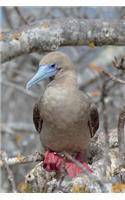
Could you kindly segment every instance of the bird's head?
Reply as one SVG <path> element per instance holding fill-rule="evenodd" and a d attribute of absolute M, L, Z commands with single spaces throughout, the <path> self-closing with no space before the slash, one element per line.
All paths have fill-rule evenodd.
<path fill-rule="evenodd" d="M 49 78 L 53 78 L 60 75 L 62 73 L 66 71 L 74 69 L 73 68 L 73 66 L 71 62 L 68 57 L 64 54 L 60 52 L 51 52 L 42 58 L 39 64 L 39 66 L 38 70 L 34 76 L 29 80 L 26 86 L 27 89 L 31 88 L 32 86 L 36 84 L 42 80 Z"/>

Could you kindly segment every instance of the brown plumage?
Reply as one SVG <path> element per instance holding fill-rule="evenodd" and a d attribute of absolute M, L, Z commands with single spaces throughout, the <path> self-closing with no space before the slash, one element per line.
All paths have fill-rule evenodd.
<path fill-rule="evenodd" d="M 98 128 L 99 124 L 99 120 L 97 108 L 83 92 L 78 89 L 77 80 L 76 74 L 73 65 L 69 59 L 65 54 L 58 52 L 54 52 L 47 55 L 40 61 L 40 65 L 47 65 L 52 63 L 56 64 L 57 68 L 57 73 L 53 76 L 52 80 L 48 85 L 44 93 L 41 97 L 39 101 L 35 104 L 33 112 L 33 119 L 36 129 L 40 134 L 41 141 L 43 145 L 46 149 L 50 149 L 57 152 L 61 152 L 65 151 L 72 152 L 83 152 L 87 149 L 89 142 L 90 138 L 93 137 Z"/>

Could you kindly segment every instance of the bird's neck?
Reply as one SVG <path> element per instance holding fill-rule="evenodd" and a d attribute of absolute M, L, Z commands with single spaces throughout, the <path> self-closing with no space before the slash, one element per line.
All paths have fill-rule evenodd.
<path fill-rule="evenodd" d="M 55 77 L 53 81 L 50 82 L 49 86 L 53 86 L 58 85 L 63 86 L 67 86 L 67 87 L 71 85 L 72 86 L 76 86 L 77 84 L 77 79 L 76 72 L 73 70 L 68 70 L 70 71 L 66 71 L 62 73 L 61 73 L 57 76 Z"/>

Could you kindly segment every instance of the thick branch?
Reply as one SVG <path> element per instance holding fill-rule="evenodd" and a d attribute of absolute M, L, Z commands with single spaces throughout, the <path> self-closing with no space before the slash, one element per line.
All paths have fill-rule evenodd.
<path fill-rule="evenodd" d="M 119 155 L 120 161 L 120 163 L 124 163 L 125 149 L 125 129 L 124 131 L 125 127 L 124 129 L 125 123 L 125 106 L 122 111 L 120 113 L 118 121 L 118 135 L 119 149 L 120 157 Z"/>
<path fill-rule="evenodd" d="M 2 53 L 1 51 L 2 58 L 2 62 L 7 61 L 17 56 L 35 51 L 52 51 L 57 49 L 61 46 L 74 45 L 72 46 L 79 45 L 99 46 L 106 45 L 110 45 L 125 46 L 125 25 L 124 20 L 105 22 L 107 21 L 88 19 L 90 20 L 80 19 L 72 19 L 68 18 L 66 19 L 60 19 L 46 20 L 40 21 L 35 24 L 28 26 L 26 26 L 23 30 L 19 30 L 14 32 L 6 33 L 0 33 L 0 41 L 2 48 Z"/>
<path fill-rule="evenodd" d="M 93 182 L 97 182 L 99 185 L 102 191 L 103 192 L 107 192 L 107 190 L 102 181 L 97 178 L 96 176 L 95 178 L 95 175 L 89 173 L 83 165 L 69 154 L 70 153 L 64 152 L 63 152 L 65 157 L 77 165 L 83 172 L 84 173 L 86 174 L 91 181 L 91 182 L 95 183 Z"/>

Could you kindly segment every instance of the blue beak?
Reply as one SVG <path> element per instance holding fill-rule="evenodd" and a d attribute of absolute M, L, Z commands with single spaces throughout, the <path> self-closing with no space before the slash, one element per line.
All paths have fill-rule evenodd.
<path fill-rule="evenodd" d="M 46 79 L 47 78 L 53 77 L 56 73 L 57 71 L 56 67 L 52 67 L 51 63 L 50 65 L 40 65 L 39 69 L 38 70 L 34 76 L 33 75 L 32 79 L 29 80 L 26 86 L 27 89 L 31 88 L 32 86 L 38 83 L 42 80 Z"/>

